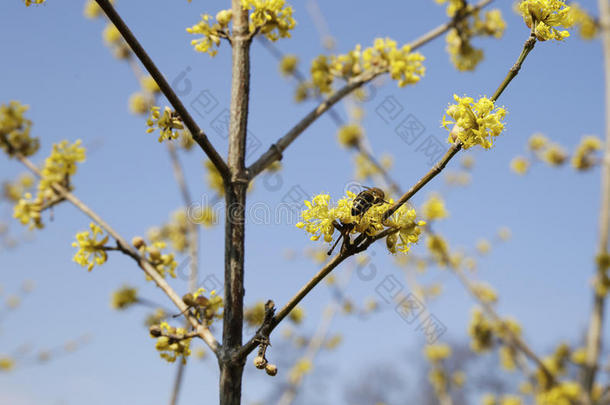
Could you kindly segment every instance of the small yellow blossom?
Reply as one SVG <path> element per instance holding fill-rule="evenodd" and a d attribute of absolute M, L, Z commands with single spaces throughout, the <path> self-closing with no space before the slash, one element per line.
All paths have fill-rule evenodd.
<path fill-rule="evenodd" d="M 102 33 L 104 42 L 108 45 L 116 45 L 122 40 L 122 36 L 121 34 L 114 24 L 110 23 L 108 23 Z"/>
<path fill-rule="evenodd" d="M 570 16 L 575 26 L 579 27 L 579 33 L 582 39 L 589 40 L 594 39 L 597 34 L 599 29 L 598 24 L 594 18 L 576 2 L 571 2 L 569 8 Z"/>
<path fill-rule="evenodd" d="M 6 372 L 10 371 L 14 368 L 15 364 L 15 362 L 13 358 L 8 357 L 0 356 L 0 371 Z"/>
<path fill-rule="evenodd" d="M 478 354 L 489 350 L 493 345 L 493 325 L 483 314 L 480 309 L 474 309 L 468 332 L 472 339 L 471 344 L 471 349 Z"/>
<path fill-rule="evenodd" d="M 162 331 L 169 334 L 176 335 L 176 337 L 161 336 L 157 337 L 157 341 L 155 347 L 160 353 L 160 357 L 171 363 L 175 362 L 179 356 L 182 357 L 183 364 L 186 364 L 186 359 L 191 353 L 190 346 L 191 338 L 184 338 L 186 331 L 184 328 L 176 328 L 171 326 L 164 321 L 160 325 Z"/>
<path fill-rule="evenodd" d="M 113 291 L 111 302 L 111 308 L 119 310 L 124 310 L 138 301 L 137 293 L 137 289 L 129 286 L 125 286 L 114 292 Z"/>
<path fill-rule="evenodd" d="M 302 323 L 305 316 L 305 312 L 300 306 L 296 306 L 289 314 L 289 318 L 292 322 L 296 324 L 300 324 Z"/>
<path fill-rule="evenodd" d="M 488 240 L 484 239 L 481 239 L 477 241 L 476 246 L 477 251 L 482 255 L 488 254 L 490 252 L 491 248 L 491 244 Z"/>
<path fill-rule="evenodd" d="M 536 405 L 570 405 L 576 403 L 581 394 L 581 385 L 575 382 L 562 382 L 557 385 L 536 395 Z"/>
<path fill-rule="evenodd" d="M 528 143 L 528 148 L 533 151 L 540 151 L 544 149 L 548 146 L 549 142 L 548 138 L 542 134 L 540 133 L 535 133 L 529 138 Z"/>
<path fill-rule="evenodd" d="M 448 217 L 448 212 L 445 207 L 443 199 L 438 194 L 434 194 L 429 197 L 429 199 L 422 204 L 421 211 L 422 215 L 425 219 L 429 221 L 441 219 Z"/>
<path fill-rule="evenodd" d="M 210 160 L 206 160 L 204 164 L 207 170 L 207 177 L 206 175 L 208 185 L 210 189 L 214 190 L 219 196 L 224 196 L 225 191 L 224 188 L 224 181 L 221 174 L 216 167 Z"/>
<path fill-rule="evenodd" d="M 296 22 L 292 16 L 293 10 L 291 6 L 286 5 L 285 0 L 241 0 L 242 7 L 250 11 L 250 32 L 258 31 L 268 39 L 272 41 L 276 41 L 280 38 L 290 37 L 290 31 L 296 26 Z"/>
<path fill-rule="evenodd" d="M 32 200 L 32 195 L 29 193 L 25 193 L 23 197 L 17 203 L 14 207 L 13 217 L 17 219 L 23 225 L 29 225 L 30 229 L 38 228 L 39 229 L 43 228 L 43 225 L 41 216 L 42 200 L 36 199 Z"/>
<path fill-rule="evenodd" d="M 458 140 L 463 143 L 463 148 L 467 149 L 475 145 L 479 145 L 486 149 L 493 147 L 493 138 L 499 136 L 504 129 L 504 123 L 502 122 L 507 112 L 502 108 L 496 108 L 493 101 L 485 97 L 480 98 L 476 103 L 472 97 L 459 97 L 454 94 L 454 98 L 457 103 L 449 106 L 443 119 L 442 126 L 449 130 L 449 125 L 454 124 L 450 131 L 449 142 L 452 143 Z M 448 116 L 456 121 L 454 122 L 447 120 Z"/>
<path fill-rule="evenodd" d="M 504 345 L 499 349 L 500 362 L 503 368 L 508 371 L 514 371 L 516 367 L 516 353 L 515 349 L 511 346 Z"/>
<path fill-rule="evenodd" d="M 90 227 L 91 231 L 84 231 L 77 234 L 76 237 L 77 241 L 72 244 L 73 247 L 78 247 L 79 249 L 72 260 L 91 271 L 95 265 L 103 265 L 107 260 L 107 253 L 104 248 L 109 239 L 108 234 L 98 241 L 97 236 L 102 236 L 105 232 L 96 224 L 91 222 Z"/>
<path fill-rule="evenodd" d="M 571 34 L 565 30 L 561 31 L 556 28 L 570 28 L 574 23 L 572 14 L 570 13 L 570 9 L 563 0 L 522 0 L 519 6 L 519 10 L 523 17 L 526 24 L 531 29 L 533 24 L 535 34 L 538 40 L 543 41 L 554 39 L 560 41 L 566 38 Z"/>
<path fill-rule="evenodd" d="M 284 55 L 280 63 L 280 70 L 281 74 L 285 76 L 289 76 L 293 75 L 297 67 L 299 61 L 297 56 L 293 55 Z"/>
<path fill-rule="evenodd" d="M 258 301 L 253 305 L 245 308 L 244 313 L 244 320 L 249 326 L 253 327 L 257 327 L 261 325 L 264 319 L 265 311 L 265 303 L 262 301 Z"/>
<path fill-rule="evenodd" d="M 426 242 L 428 248 L 433 258 L 437 261 L 439 265 L 444 266 L 448 265 L 449 253 L 449 249 L 447 243 L 444 238 L 439 235 L 429 235 Z"/>
<path fill-rule="evenodd" d="M 574 154 L 571 161 L 573 167 L 578 170 L 583 171 L 590 169 L 597 163 L 595 158 L 594 153 L 602 149 L 602 141 L 598 138 L 594 136 L 587 136 L 583 137 Z"/>
<path fill-rule="evenodd" d="M 523 175 L 527 173 L 529 169 L 530 165 L 530 163 L 528 159 L 522 156 L 518 156 L 514 158 L 513 158 L 510 163 L 510 167 L 513 172 L 520 175 Z"/>
<path fill-rule="evenodd" d="M 498 299 L 497 294 L 493 288 L 487 284 L 483 283 L 477 283 L 472 286 L 474 294 L 478 297 L 478 299 L 484 302 L 491 303 L 495 303 Z"/>
<path fill-rule="evenodd" d="M 435 0 L 437 4 L 443 4 L 447 3 L 447 8 L 446 12 L 449 17 L 453 17 L 466 6 L 466 2 L 462 0 Z"/>
<path fill-rule="evenodd" d="M 146 258 L 155 269 L 160 276 L 165 277 L 167 273 L 173 278 L 177 277 L 175 271 L 177 264 L 173 253 L 162 253 L 162 250 L 166 248 L 166 243 L 161 241 L 156 241 L 149 245 L 144 245 L 139 248 L 140 253 L 147 256 Z"/>
<path fill-rule="evenodd" d="M 86 18 L 93 19 L 94 19 L 101 16 L 102 14 L 102 10 L 99 6 L 95 0 L 87 0 L 85 4 L 84 10 L 83 12 Z M 110 0 L 110 3 L 113 4 L 115 0 Z"/>
<path fill-rule="evenodd" d="M 192 40 L 191 44 L 197 52 L 207 53 L 212 57 L 218 53 L 217 48 L 220 44 L 220 39 L 223 31 L 227 30 L 229 24 L 232 19 L 232 10 L 221 10 L 216 17 L 217 22 L 212 24 L 213 18 L 211 15 L 205 14 L 201 16 L 201 21 L 192 27 L 186 29 L 189 34 L 202 34 L 202 38 Z"/>
<path fill-rule="evenodd" d="M 4 104 L 0 105 L 0 148 L 6 152 L 11 157 L 18 153 L 27 157 L 32 155 L 38 151 L 40 145 L 39 139 L 30 137 L 32 123 L 29 119 L 25 118 L 25 113 L 29 107 L 16 101 L 12 101 L 8 104 Z"/>
<path fill-rule="evenodd" d="M 47 0 L 24 0 L 26 7 L 28 7 L 33 4 L 41 4 L 45 2 Z"/>
<path fill-rule="evenodd" d="M 552 166 L 560 166 L 566 162 L 567 158 L 567 154 L 565 150 L 560 145 L 556 144 L 550 144 L 546 149 L 542 155 L 542 159 L 547 163 Z"/>
<path fill-rule="evenodd" d="M 154 132 L 157 127 L 160 133 L 158 140 L 160 142 L 166 139 L 169 140 L 177 139 L 179 136 L 179 130 L 183 130 L 184 128 L 182 121 L 179 115 L 168 107 L 165 107 L 162 114 L 160 107 L 156 106 L 151 107 L 151 112 L 150 116 L 147 120 L 147 127 L 148 125 L 147 133 Z"/>
<path fill-rule="evenodd" d="M 451 347 L 446 344 L 437 344 L 433 345 L 427 345 L 424 352 L 427 359 L 432 362 L 438 362 L 446 359 L 451 356 Z"/>
<path fill-rule="evenodd" d="M 341 145 L 349 148 L 358 146 L 363 136 L 363 129 L 360 125 L 356 124 L 347 124 L 339 128 L 337 136 L 338 136 L 338 140 Z"/>
<path fill-rule="evenodd" d="M 159 93 L 161 90 L 159 86 L 153 77 L 149 75 L 148 75 L 141 78 L 140 83 L 141 87 L 145 90 L 151 93 Z"/>
<path fill-rule="evenodd" d="M 154 99 L 147 95 L 140 92 L 136 92 L 131 95 L 129 99 L 129 109 L 131 113 L 138 115 L 143 115 L 148 113 L 154 104 Z"/>

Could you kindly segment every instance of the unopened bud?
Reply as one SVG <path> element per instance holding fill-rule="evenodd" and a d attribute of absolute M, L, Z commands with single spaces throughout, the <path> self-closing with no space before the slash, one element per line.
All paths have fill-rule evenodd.
<path fill-rule="evenodd" d="M 143 238 L 139 236 L 137 236 L 132 239 L 132 243 L 135 248 L 138 249 L 146 245 L 146 244 Z"/>
<path fill-rule="evenodd" d="M 277 373 L 277 366 L 269 363 L 265 366 L 265 370 L 267 374 L 271 376 L 275 376 Z"/>
<path fill-rule="evenodd" d="M 267 363 L 266 359 L 262 356 L 256 356 L 254 359 L 254 364 L 256 368 L 261 369 L 266 368 L 264 367 L 268 364 Z"/>

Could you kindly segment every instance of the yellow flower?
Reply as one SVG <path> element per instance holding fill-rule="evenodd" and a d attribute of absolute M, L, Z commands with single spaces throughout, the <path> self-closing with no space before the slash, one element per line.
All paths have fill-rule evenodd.
<path fill-rule="evenodd" d="M 444 202 L 440 196 L 436 194 L 432 194 L 426 202 L 424 202 L 421 208 L 422 215 L 425 219 L 430 221 L 435 220 L 446 218 L 448 215 Z"/>
<path fill-rule="evenodd" d="M 433 345 L 429 345 L 425 346 L 424 351 L 426 357 L 429 361 L 434 362 L 438 362 L 446 359 L 451 356 L 451 347 L 446 344 L 437 344 Z"/>
<path fill-rule="evenodd" d="M 343 146 L 348 147 L 356 147 L 359 143 L 363 136 L 363 130 L 361 126 L 357 124 L 347 124 L 340 127 L 337 134 L 339 143 Z"/>
<path fill-rule="evenodd" d="M 464 71 L 471 71 L 475 69 L 478 64 L 483 60 L 483 51 L 472 46 L 468 37 L 465 38 L 457 29 L 451 29 L 446 36 L 447 50 L 450 56 L 450 59 L 457 70 Z"/>
<path fill-rule="evenodd" d="M 27 157 L 36 153 L 40 146 L 39 139 L 30 137 L 30 133 L 32 122 L 25 117 L 25 113 L 29 107 L 16 101 L 11 101 L 8 105 L 4 104 L 0 105 L 0 147 L 11 157 L 18 153 Z"/>
<path fill-rule="evenodd" d="M 142 255 L 145 255 L 150 264 L 154 267 L 158 274 L 164 277 L 168 274 L 173 278 L 177 277 L 175 271 L 177 264 L 173 253 L 161 253 L 167 246 L 165 242 L 161 241 L 156 241 L 149 245 L 144 244 L 138 249 Z M 147 275 L 148 281 L 150 279 Z"/>
<path fill-rule="evenodd" d="M 131 95 L 129 99 L 129 110 L 134 114 L 139 115 L 143 115 L 149 112 L 153 106 L 154 100 L 147 95 L 140 92 L 136 92 Z"/>
<path fill-rule="evenodd" d="M 145 90 L 151 93 L 158 93 L 162 90 L 159 87 L 159 86 L 152 76 L 148 75 L 141 78 L 140 83 L 141 87 Z"/>
<path fill-rule="evenodd" d="M 24 0 L 26 7 L 28 7 L 33 4 L 41 4 L 45 2 L 47 0 Z"/>
<path fill-rule="evenodd" d="M 0 371 L 2 371 L 6 372 L 10 371 L 14 368 L 15 364 L 15 360 L 9 357 L 0 357 Z"/>
<path fill-rule="evenodd" d="M 533 24 L 535 34 L 538 40 L 543 41 L 554 39 L 560 41 L 566 38 L 571 34 L 565 30 L 561 31 L 556 28 L 570 28 L 573 24 L 573 17 L 570 11 L 570 7 L 566 6 L 564 0 L 523 0 L 519 5 L 519 10 L 523 17 L 526 24 L 531 29 Z"/>
<path fill-rule="evenodd" d="M 427 247 L 435 260 L 442 266 L 446 266 L 449 256 L 449 249 L 447 243 L 444 238 L 439 235 L 429 235 L 426 242 Z"/>
<path fill-rule="evenodd" d="M 204 164 L 208 172 L 206 178 L 207 178 L 208 186 L 213 190 L 220 196 L 224 196 L 224 182 L 222 177 L 220 173 L 214 164 L 210 161 L 206 160 Z"/>
<path fill-rule="evenodd" d="M 582 38 L 586 40 L 594 39 L 598 32 L 598 24 L 595 19 L 576 2 L 571 2 L 569 10 L 571 19 L 573 20 L 575 26 L 579 26 L 579 33 Z"/>
<path fill-rule="evenodd" d="M 447 3 L 447 14 L 449 17 L 453 17 L 461 10 L 462 10 L 467 3 L 465 1 L 461 0 L 435 0 L 437 4 L 442 4 Z"/>
<path fill-rule="evenodd" d="M 116 45 L 122 40 L 122 36 L 121 34 L 114 24 L 110 23 L 108 23 L 102 33 L 104 42 L 108 45 Z"/>
<path fill-rule="evenodd" d="M 546 149 L 542 155 L 542 159 L 550 165 L 553 166 L 559 166 L 566 162 L 567 154 L 565 150 L 560 146 L 556 144 L 550 144 Z"/>
<path fill-rule="evenodd" d="M 289 313 L 289 318 L 293 323 L 298 324 L 302 323 L 303 320 L 305 316 L 305 312 L 304 311 L 301 307 L 297 306 Z"/>
<path fill-rule="evenodd" d="M 490 242 L 485 239 L 481 239 L 477 241 L 476 248 L 478 252 L 482 255 L 488 254 L 491 249 L 491 245 Z"/>
<path fill-rule="evenodd" d="M 581 394 L 581 386 L 575 382 L 562 382 L 557 385 L 536 395 L 536 405 L 570 405 L 576 403 Z"/>
<path fill-rule="evenodd" d="M 68 180 L 70 176 L 74 175 L 77 170 L 77 163 L 81 163 L 85 161 L 86 156 L 86 152 L 85 148 L 81 146 L 82 141 L 77 139 L 73 144 L 69 144 L 67 140 L 65 140 L 53 145 L 51 155 L 46 159 L 41 172 L 42 176 L 38 186 L 39 194 L 52 190 L 52 184 L 60 184 L 64 185 L 69 184 Z"/>
<path fill-rule="evenodd" d="M 336 206 L 330 206 L 330 196 L 326 194 L 318 194 L 310 201 L 304 201 L 308 209 L 302 212 L 303 221 L 295 225 L 311 234 L 310 239 L 316 241 L 323 237 L 325 242 L 332 242 L 335 231 L 335 222 L 350 226 L 349 234 L 364 233 L 369 236 L 373 236 L 383 231 L 387 227 L 397 231 L 389 235 L 386 240 L 388 249 L 391 253 L 396 253 L 397 250 L 404 253 L 408 252 L 410 244 L 418 242 L 421 231 L 420 226 L 425 225 L 423 221 L 415 222 L 416 212 L 403 205 L 390 217 L 386 221 L 382 221 L 382 217 L 390 205 L 386 202 L 370 207 L 363 216 L 352 216 L 351 211 L 355 194 L 348 191 L 347 196 L 339 200 Z"/>
<path fill-rule="evenodd" d="M 102 12 L 102 10 L 99 6 L 95 0 L 87 0 L 85 4 L 84 10 L 83 12 L 86 18 L 93 19 L 97 18 L 97 17 L 101 16 Z M 114 4 L 114 0 L 110 0 L 111 5 L 113 2 Z"/>
<path fill-rule="evenodd" d="M 175 362 L 178 357 L 181 356 L 183 364 L 186 364 L 186 359 L 191 353 L 190 346 L 191 338 L 185 338 L 187 331 L 183 328 L 176 328 L 171 326 L 164 321 L 160 325 L 162 332 L 176 336 L 177 337 L 159 336 L 155 345 L 156 350 L 160 351 L 160 357 L 171 363 Z"/>
<path fill-rule="evenodd" d="M 226 30 L 232 18 L 232 10 L 222 10 L 216 15 L 217 23 L 212 24 L 212 16 L 205 14 L 201 16 L 201 21 L 192 27 L 186 29 L 188 33 L 195 34 L 202 34 L 202 38 L 192 40 L 191 44 L 197 52 L 207 53 L 212 57 L 217 54 L 217 48 L 220 44 L 221 31 Z"/>
<path fill-rule="evenodd" d="M 517 174 L 522 175 L 526 174 L 529 169 L 530 165 L 530 163 L 528 159 L 524 157 L 520 156 L 516 156 L 518 157 L 513 158 L 510 163 L 510 167 L 513 172 Z"/>
<path fill-rule="evenodd" d="M 245 308 L 244 315 L 244 320 L 248 325 L 252 327 L 256 327 L 261 325 L 264 319 L 265 311 L 265 303 L 262 301 L 257 301 L 254 305 Z"/>
<path fill-rule="evenodd" d="M 157 141 L 161 142 L 166 139 L 169 140 L 177 139 L 179 136 L 179 130 L 183 130 L 184 128 L 182 121 L 179 115 L 166 106 L 161 114 L 160 107 L 154 106 L 151 108 L 151 112 L 150 116 L 147 120 L 147 127 L 148 125 L 147 133 L 155 132 L 155 128 L 159 128 L 160 135 Z"/>
<path fill-rule="evenodd" d="M 542 134 L 540 133 L 535 133 L 529 138 L 528 143 L 528 148 L 533 151 L 539 151 L 544 149 L 548 146 L 549 142 L 548 138 Z"/>
<path fill-rule="evenodd" d="M 280 71 L 284 76 L 288 76 L 292 75 L 295 71 L 297 67 L 298 63 L 298 59 L 299 58 L 294 55 L 284 55 L 280 63 Z"/>
<path fill-rule="evenodd" d="M 119 310 L 123 310 L 127 308 L 138 301 L 137 293 L 137 289 L 129 286 L 125 286 L 114 292 L 113 291 L 111 302 L 111 308 Z"/>
<path fill-rule="evenodd" d="M 473 292 L 481 301 L 489 303 L 495 303 L 498 299 L 497 294 L 493 288 L 487 284 L 483 283 L 477 283 L 473 285 Z"/>
<path fill-rule="evenodd" d="M 503 368 L 508 371 L 513 371 L 516 367 L 516 354 L 515 349 L 511 346 L 505 346 L 500 347 L 499 354 L 500 358 L 500 362 Z"/>
<path fill-rule="evenodd" d="M 40 229 L 44 227 L 41 218 L 42 200 L 38 199 L 32 200 L 32 195 L 29 193 L 25 193 L 23 199 L 22 197 L 14 207 L 13 217 L 17 219 L 23 225 L 29 225 L 30 229 L 36 228 Z"/>
<path fill-rule="evenodd" d="M 258 31 L 271 41 L 275 41 L 280 38 L 290 37 L 290 31 L 295 28 L 296 23 L 292 16 L 293 12 L 292 7 L 285 4 L 285 0 L 241 0 L 242 7 L 250 11 L 250 32 Z"/>
<path fill-rule="evenodd" d="M 472 339 L 471 344 L 471 349 L 477 353 L 481 353 L 489 350 L 493 345 L 493 325 L 483 314 L 479 309 L 474 309 L 468 332 Z"/>
<path fill-rule="evenodd" d="M 587 170 L 591 168 L 597 163 L 593 153 L 602 149 L 602 141 L 598 138 L 594 136 L 585 136 L 581 141 L 576 150 L 572 158 L 571 162 L 573 167 L 578 170 L 583 171 Z"/>
<path fill-rule="evenodd" d="M 107 260 L 107 253 L 104 248 L 109 239 L 108 235 L 97 241 L 97 237 L 103 235 L 104 231 L 96 223 L 91 223 L 90 226 L 91 231 L 84 231 L 76 234 L 76 241 L 71 246 L 79 248 L 73 259 L 77 263 L 91 271 L 95 265 L 103 265 Z"/>
<path fill-rule="evenodd" d="M 457 103 L 449 106 L 446 111 L 446 115 L 443 117 L 442 126 L 449 130 L 449 125 L 454 124 L 450 131 L 449 142 L 452 143 L 457 139 L 463 143 L 463 148 L 467 149 L 475 145 L 479 145 L 486 149 L 493 147 L 493 138 L 499 136 L 504 129 L 504 123 L 502 122 L 507 112 L 502 108 L 496 108 L 493 101 L 485 97 L 480 98 L 476 103 L 473 98 L 467 97 L 459 97 L 454 94 L 454 98 Z M 454 122 L 447 120 L 448 116 L 456 121 Z"/>

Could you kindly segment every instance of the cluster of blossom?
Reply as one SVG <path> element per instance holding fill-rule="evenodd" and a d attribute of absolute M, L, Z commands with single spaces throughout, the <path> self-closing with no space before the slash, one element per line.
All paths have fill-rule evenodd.
<path fill-rule="evenodd" d="M 109 239 L 108 235 L 104 236 L 104 232 L 99 225 L 92 223 L 90 225 L 90 231 L 84 231 L 76 234 L 76 241 L 71 245 L 78 248 L 78 250 L 72 260 L 91 271 L 95 265 L 101 265 L 105 263 L 108 257 L 106 249 L 106 245 Z M 101 240 L 97 238 L 101 236 Z"/>
<path fill-rule="evenodd" d="M 180 135 L 180 133 L 184 128 L 181 118 L 178 114 L 167 106 L 163 110 L 163 114 L 159 106 L 153 106 L 150 110 L 150 115 L 146 122 L 148 127 L 146 132 L 149 133 L 153 132 L 157 129 L 159 130 L 160 134 L 158 141 L 177 139 Z"/>
<path fill-rule="evenodd" d="M 37 189 L 37 193 L 34 198 L 30 192 L 25 193 L 15 206 L 13 216 L 17 219 L 24 225 L 29 225 L 31 229 L 43 227 L 41 216 L 41 212 L 44 207 L 58 201 L 58 194 L 53 186 L 59 185 L 71 191 L 70 178 L 77 172 L 77 167 L 76 163 L 82 163 L 85 159 L 85 148 L 81 146 L 81 141 L 77 140 L 74 144 L 70 144 L 65 140 L 58 144 L 54 144 L 51 154 L 45 161 L 44 165 L 41 171 L 41 177 Z"/>
<path fill-rule="evenodd" d="M 590 40 L 595 38 L 599 31 L 599 25 L 595 18 L 593 17 L 576 2 L 572 2 L 569 9 L 572 21 L 575 27 L 579 27 L 579 33 L 582 38 L 586 40 Z"/>
<path fill-rule="evenodd" d="M 183 328 L 177 328 L 170 326 L 167 322 L 163 322 L 159 325 L 161 330 L 161 336 L 155 336 L 152 332 L 150 336 L 158 338 L 155 345 L 156 350 L 160 352 L 160 357 L 171 363 L 175 362 L 178 357 L 182 357 L 183 364 L 186 364 L 186 359 L 191 353 L 190 346 L 191 338 L 186 338 L 187 331 Z M 171 336 L 165 336 L 165 334 L 172 335 Z"/>
<path fill-rule="evenodd" d="M 490 149 L 493 145 L 493 139 L 501 134 L 504 129 L 504 125 L 503 120 L 506 114 L 506 110 L 500 107 L 496 108 L 494 102 L 490 99 L 482 96 L 476 103 L 472 97 L 459 97 L 454 94 L 454 99 L 457 103 L 449 106 L 442 120 L 442 126 L 450 131 L 449 142 L 453 143 L 457 141 L 461 142 L 464 149 L 468 149 L 473 146 L 479 145 L 486 149 Z M 448 117 L 456 121 L 448 121 L 447 117 Z M 451 124 L 452 128 L 448 128 Z"/>
<path fill-rule="evenodd" d="M 433 344 L 431 345 L 427 345 L 424 349 L 424 355 L 431 364 L 431 367 L 428 375 L 428 379 L 436 394 L 440 398 L 447 395 L 450 389 L 453 387 L 459 388 L 465 383 L 466 377 L 465 372 L 458 370 L 450 374 L 444 365 L 444 360 L 448 359 L 452 354 L 451 347 L 446 344 Z"/>
<path fill-rule="evenodd" d="M 401 252 L 405 253 L 409 251 L 410 245 L 418 241 L 421 231 L 420 227 L 426 224 L 422 221 L 416 221 L 416 211 L 403 205 L 391 216 L 383 221 L 383 216 L 391 204 L 385 202 L 371 207 L 361 216 L 352 216 L 352 210 L 355 194 L 347 190 L 347 196 L 339 200 L 334 208 L 330 206 L 330 196 L 326 194 L 315 195 L 312 201 L 304 201 L 307 209 L 302 212 L 302 221 L 295 225 L 311 234 L 310 239 L 316 241 L 322 237 L 325 242 L 332 242 L 337 224 L 350 225 L 349 234 L 365 234 L 369 236 L 375 236 L 388 227 L 397 231 L 386 236 L 386 246 L 391 253 Z"/>
<path fill-rule="evenodd" d="M 2 183 L 2 198 L 14 203 L 18 202 L 25 193 L 31 190 L 35 183 L 34 177 L 28 173 L 23 173 L 14 181 L 6 181 Z"/>
<path fill-rule="evenodd" d="M 11 157 L 20 154 L 27 157 L 32 155 L 38 151 L 40 144 L 38 138 L 32 138 L 30 134 L 32 122 L 24 116 L 29 107 L 16 101 L 11 101 L 8 105 L 4 104 L 0 105 L 0 147 Z"/>
<path fill-rule="evenodd" d="M 175 279 L 176 275 L 175 270 L 177 266 L 177 262 L 175 261 L 175 257 L 173 253 L 161 253 L 166 247 L 166 243 L 162 241 L 158 241 L 147 244 L 142 237 L 137 236 L 133 238 L 132 243 L 139 252 L 155 269 L 160 276 L 164 277 L 168 274 Z"/>
<path fill-rule="evenodd" d="M 138 302 L 137 288 L 132 287 L 128 286 L 124 286 L 119 289 L 113 292 L 111 299 L 111 308 L 119 310 L 123 310 Z"/>
<path fill-rule="evenodd" d="M 561 30 L 557 28 L 569 28 L 573 26 L 574 22 L 573 16 L 569 8 L 563 0 L 522 0 L 518 7 L 523 17 L 526 24 L 531 30 L 532 26 L 536 37 L 540 41 L 545 41 L 554 39 L 560 41 L 570 36 L 568 30 Z"/>
<path fill-rule="evenodd" d="M 445 206 L 443 199 L 437 194 L 432 194 L 422 205 L 420 211 L 422 215 L 426 221 L 432 221 L 446 218 L 449 214 Z"/>
<path fill-rule="evenodd" d="M 528 141 L 527 148 L 530 157 L 518 156 L 512 159 L 510 166 L 515 173 L 522 175 L 526 174 L 530 168 L 532 159 L 541 161 L 551 166 L 556 167 L 561 166 L 568 161 L 568 152 L 563 147 L 556 143 L 551 142 L 547 137 L 540 133 L 534 133 Z M 588 135 L 582 137 L 580 144 L 576 147 L 571 159 L 571 164 L 574 169 L 580 171 L 586 171 L 601 163 L 601 159 L 595 154 L 602 149 L 603 145 L 602 141 L 594 136 Z"/>

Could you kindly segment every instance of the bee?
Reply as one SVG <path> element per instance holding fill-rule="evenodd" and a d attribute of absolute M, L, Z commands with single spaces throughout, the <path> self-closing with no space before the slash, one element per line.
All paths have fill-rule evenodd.
<path fill-rule="evenodd" d="M 358 194 L 353 201 L 353 204 L 351 212 L 352 216 L 358 216 L 362 217 L 372 206 L 385 202 L 385 195 L 384 191 L 379 188 L 375 187 L 371 188 L 367 187 L 363 187 L 366 188 Z"/>

